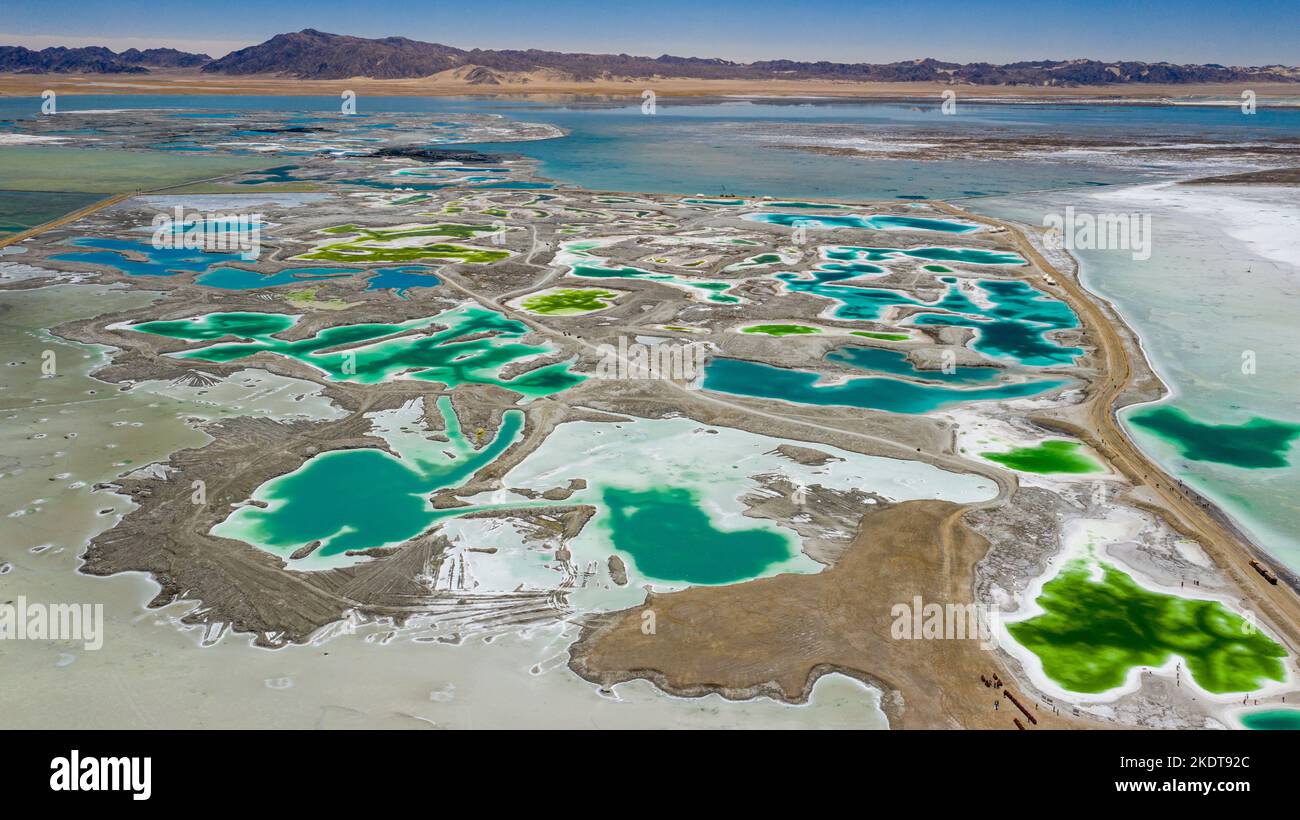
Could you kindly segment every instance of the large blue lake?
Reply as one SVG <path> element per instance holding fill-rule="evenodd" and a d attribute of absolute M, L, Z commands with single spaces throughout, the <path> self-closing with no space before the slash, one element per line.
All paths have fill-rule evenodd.
<path fill-rule="evenodd" d="M 825 100 L 659 100 L 653 115 L 642 114 L 640 98 L 618 101 L 577 98 L 563 103 L 477 97 L 362 97 L 358 103 L 358 125 L 381 126 L 384 112 L 429 114 L 431 124 L 458 113 L 493 114 L 559 126 L 570 132 L 568 138 L 522 143 L 482 144 L 475 148 L 521 153 L 540 160 L 544 176 L 590 189 L 714 195 L 720 193 L 842 199 L 953 198 L 1129 183 L 1163 172 L 1159 162 L 1118 167 L 1108 163 L 1106 153 L 1030 162 L 1019 159 L 953 159 L 949 160 L 867 159 L 820 155 L 782 148 L 783 133 L 815 125 L 846 127 L 856 133 L 903 137 L 936 129 L 972 136 L 1078 134 L 1121 141 L 1161 135 L 1197 140 L 1221 138 L 1251 140 L 1300 135 L 1300 110 L 1263 108 L 1246 117 L 1235 106 L 1031 105 L 959 103 L 956 116 L 942 115 L 938 100 L 898 102 Z M 313 96 L 61 95 L 60 111 L 149 108 L 292 111 L 324 116 L 338 113 L 338 98 Z M 0 98 L 0 121 L 37 114 L 40 99 Z"/>

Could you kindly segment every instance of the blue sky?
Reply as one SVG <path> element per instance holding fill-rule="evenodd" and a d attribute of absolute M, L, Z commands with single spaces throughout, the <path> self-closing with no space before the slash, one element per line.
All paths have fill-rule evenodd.
<path fill-rule="evenodd" d="M 1300 0 L 1092 0 L 1068 3 L 971 0 L 655 0 L 487 0 L 451 2 L 424 0 L 219 0 L 213 3 L 179 3 L 162 0 L 4 0 L 6 11 L 0 21 L 0 43 L 30 46 L 103 44 L 117 49 L 162 44 L 216 55 L 264 40 L 273 34 L 309 28 L 372 37 L 398 35 L 466 48 L 521 48 L 717 57 L 743 61 L 778 58 L 864 62 L 883 62 L 929 56 L 962 62 L 1081 57 L 1237 64 L 1300 63 Z"/>

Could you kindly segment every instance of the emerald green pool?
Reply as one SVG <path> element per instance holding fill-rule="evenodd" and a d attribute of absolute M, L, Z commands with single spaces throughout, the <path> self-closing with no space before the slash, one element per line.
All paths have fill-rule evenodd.
<path fill-rule="evenodd" d="M 992 452 L 984 452 L 979 455 L 1018 471 L 1042 474 L 1052 474 L 1056 473 L 1075 474 L 1101 472 L 1105 469 L 1093 459 L 1080 452 L 1081 446 L 1078 442 L 1059 440 L 1049 440 L 1035 446 L 1019 448 L 1004 453 Z"/>
<path fill-rule="evenodd" d="M 1253 469 L 1281 468 L 1289 465 L 1288 453 L 1295 439 L 1300 436 L 1300 425 L 1255 417 L 1241 425 L 1218 425 L 1199 422 L 1177 407 L 1162 406 L 1138 411 L 1127 417 L 1131 423 L 1154 433 L 1163 440 L 1175 446 L 1185 458 L 1195 461 L 1206 461 Z"/>
<path fill-rule="evenodd" d="M 1101 564 L 1101 579 L 1095 579 L 1088 559 L 1076 559 L 1065 564 L 1055 578 L 1045 584 L 1037 601 L 1044 613 L 1007 626 L 1012 638 L 1041 658 L 1044 673 L 1063 688 L 1080 693 L 1101 693 L 1123 685 L 1130 670 L 1139 667 L 1159 667 L 1177 655 L 1192 678 L 1203 689 L 1216 694 L 1255 691 L 1267 682 L 1285 680 L 1285 649 L 1219 602 L 1187 598 L 1147 590 L 1114 566 Z"/>
<path fill-rule="evenodd" d="M 1247 712 L 1239 716 L 1240 723 L 1250 730 L 1300 730 L 1300 709 L 1288 708 L 1272 709 Z"/>
<path fill-rule="evenodd" d="M 146 322 L 132 326 L 132 330 L 194 341 L 216 340 L 228 336 L 247 338 L 259 338 L 282 332 L 292 327 L 299 317 L 291 315 L 240 312 L 210 314 L 194 319 Z"/>
<path fill-rule="evenodd" d="M 1066 384 L 1065 380 L 1042 380 L 1008 384 L 985 388 L 954 388 L 942 385 L 924 384 L 888 377 L 857 377 L 835 385 L 817 385 L 821 375 L 815 372 L 787 369 L 745 360 L 715 357 L 706 364 L 703 388 L 719 392 L 773 399 L 802 404 L 847 406 L 901 413 L 923 413 L 951 405 L 971 401 L 1017 398 L 1038 394 Z"/>
<path fill-rule="evenodd" d="M 762 527 L 734 530 L 719 530 L 700 506 L 700 499 L 690 490 L 682 487 L 641 490 L 605 488 L 602 497 L 609 514 L 604 525 L 613 546 L 631 557 L 640 573 L 660 580 L 698 584 L 727 584 L 755 577 L 771 566 L 789 560 L 794 553 L 790 539 L 780 532 Z"/>
<path fill-rule="evenodd" d="M 398 377 L 441 383 L 450 388 L 469 383 L 495 384 L 531 396 L 551 395 L 580 383 L 585 377 L 571 371 L 569 364 L 559 363 L 537 368 L 507 381 L 498 376 L 503 367 L 521 359 L 551 352 L 551 348 L 514 341 L 527 335 L 530 328 L 497 312 L 474 306 L 461 306 L 435 316 L 394 324 L 342 325 L 323 329 L 311 337 L 290 342 L 275 336 L 295 325 L 300 317 L 275 314 L 243 313 L 214 314 L 187 320 L 147 322 L 132 326 L 135 331 L 190 340 L 216 340 L 228 335 L 240 338 L 170 355 L 182 359 L 216 362 L 234 361 L 264 352 L 290 357 L 324 372 L 331 380 L 372 384 Z"/>
<path fill-rule="evenodd" d="M 322 543 L 315 555 L 323 557 L 401 543 L 425 530 L 437 519 L 460 513 L 464 510 L 434 510 L 427 496 L 439 489 L 458 486 L 480 469 L 494 460 L 517 439 L 524 422 L 522 411 L 506 410 L 497 437 L 477 451 L 463 435 L 448 396 L 438 402 L 449 440 L 397 458 L 380 449 L 364 448 L 333 451 L 314 456 L 294 472 L 267 482 L 253 496 L 267 507 L 243 506 L 213 530 L 214 535 L 239 539 L 284 556 L 318 539 Z"/>

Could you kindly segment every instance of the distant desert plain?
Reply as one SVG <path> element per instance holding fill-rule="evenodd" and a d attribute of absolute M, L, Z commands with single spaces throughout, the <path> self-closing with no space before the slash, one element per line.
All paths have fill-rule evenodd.
<path fill-rule="evenodd" d="M 394 96 L 523 95 L 640 96 L 647 88 L 658 96 L 679 97 L 735 96 L 814 97 L 837 97 L 859 99 L 934 99 L 949 90 L 969 99 L 1063 102 L 1205 103 L 1238 104 L 1245 90 L 1253 91 L 1257 99 L 1275 104 L 1300 104 L 1300 86 L 1294 83 L 1118 84 L 1083 86 L 970 85 L 935 82 L 859 82 L 815 79 L 785 80 L 660 78 L 656 77 L 612 78 L 580 81 L 545 70 L 505 74 L 494 84 L 477 83 L 468 78 L 473 68 L 467 66 L 424 77 L 404 79 L 375 79 L 363 77 L 322 80 L 269 75 L 213 75 L 196 69 L 154 70 L 145 75 L 65 74 L 0 74 L 0 96 L 38 96 L 46 89 L 63 94 L 276 94 L 335 95 L 348 88 L 361 95 Z"/>

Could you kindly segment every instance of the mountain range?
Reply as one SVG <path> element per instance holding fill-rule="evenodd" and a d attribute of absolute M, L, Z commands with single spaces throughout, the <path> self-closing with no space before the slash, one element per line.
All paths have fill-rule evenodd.
<path fill-rule="evenodd" d="M 237 50 L 218 59 L 168 48 L 114 52 L 104 47 L 27 49 L 19 46 L 0 46 L 0 72 L 39 73 L 146 73 L 152 70 L 198 69 L 206 73 L 233 75 L 263 75 L 322 80 L 352 78 L 409 79 L 451 72 L 453 77 L 472 84 L 525 83 L 539 74 L 549 80 L 574 81 L 651 79 L 834 80 L 858 82 L 934 82 L 979 85 L 1079 86 L 1139 83 L 1170 84 L 1260 82 L 1300 82 L 1300 69 L 1293 66 L 1226 66 L 1215 64 L 1181 65 L 1163 62 L 1076 60 L 1023 61 L 1004 64 L 946 62 L 930 58 L 879 64 L 774 60 L 743 63 L 711 58 L 575 53 L 534 50 L 470 50 L 398 37 L 370 39 L 308 29 L 275 36 L 260 44 Z"/>
<path fill-rule="evenodd" d="M 37 51 L 18 46 L 0 46 L 0 72 L 29 73 L 147 73 L 150 68 L 192 68 L 212 63 L 210 55 L 185 52 L 170 48 L 132 49 L 117 53 L 107 48 L 95 46 L 78 48 L 52 47 Z"/>

